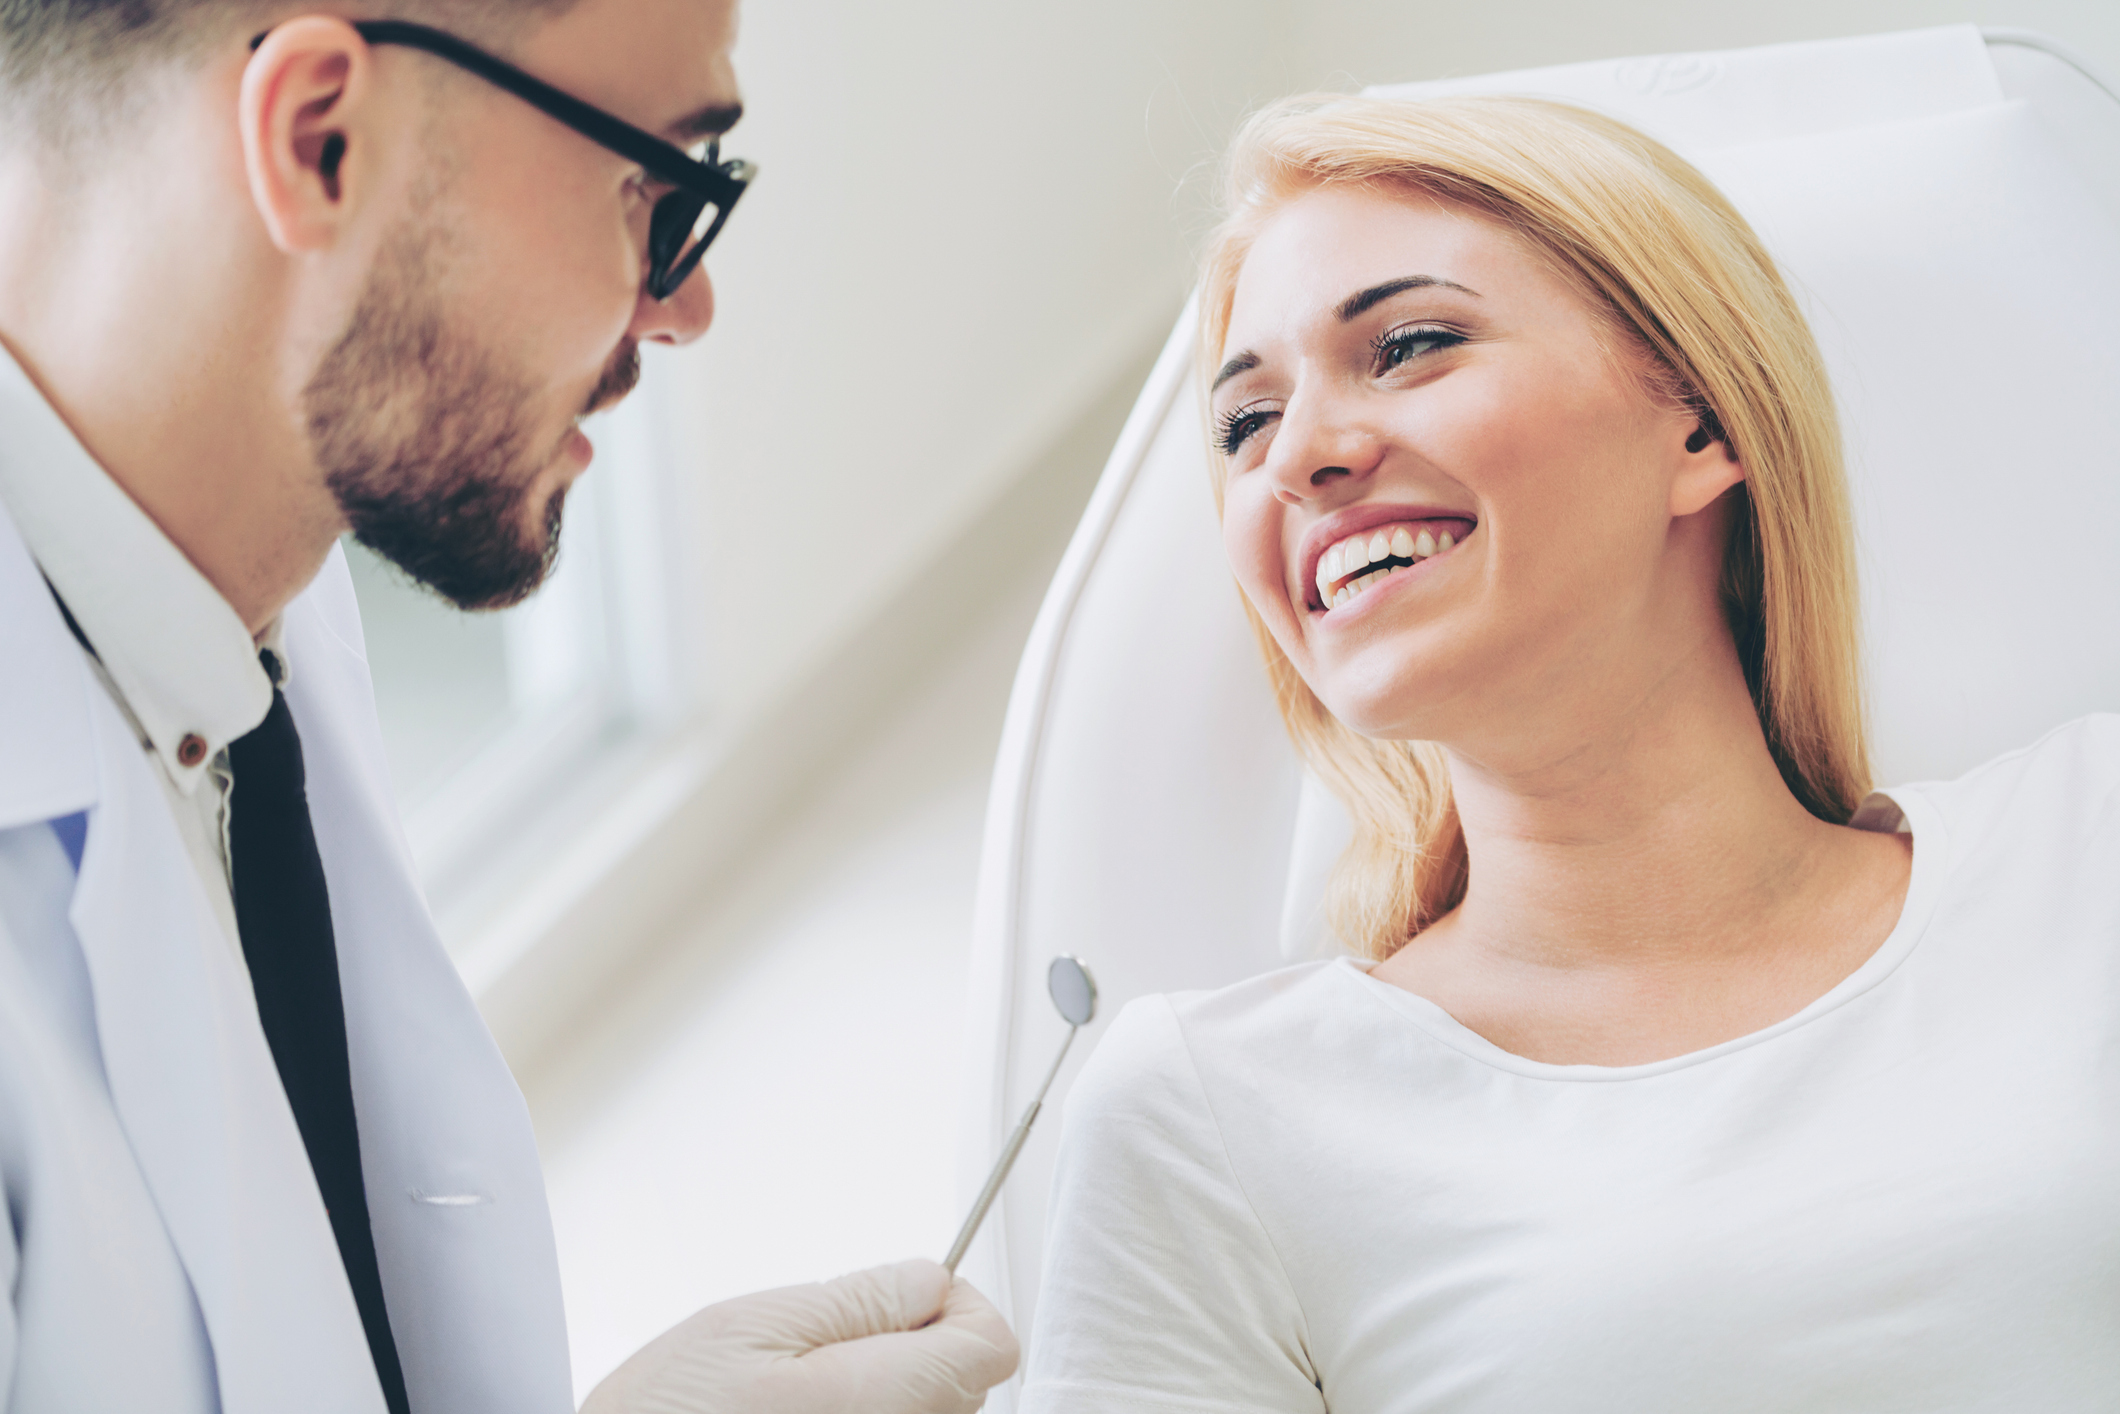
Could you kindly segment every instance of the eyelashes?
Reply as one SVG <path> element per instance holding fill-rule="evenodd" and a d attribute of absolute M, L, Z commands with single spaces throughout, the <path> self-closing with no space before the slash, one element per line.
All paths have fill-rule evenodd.
<path fill-rule="evenodd" d="M 1466 336 L 1454 330 L 1434 325 L 1399 326 L 1385 331 L 1370 342 L 1376 372 L 1380 374 L 1402 366 L 1425 354 L 1461 345 L 1466 342 Z"/>
<path fill-rule="evenodd" d="M 1230 410 L 1217 418 L 1213 444 L 1224 456 L 1233 455 L 1251 435 L 1263 426 L 1265 419 L 1279 411 L 1259 403 L 1251 403 Z"/>
<path fill-rule="evenodd" d="M 1422 324 L 1389 328 L 1370 341 L 1372 377 L 1381 377 L 1425 357 L 1467 343 L 1467 335 L 1440 325 Z M 1249 439 L 1280 414 L 1280 407 L 1272 399 L 1261 399 L 1231 409 L 1215 418 L 1211 443 L 1223 456 L 1233 456 Z"/>

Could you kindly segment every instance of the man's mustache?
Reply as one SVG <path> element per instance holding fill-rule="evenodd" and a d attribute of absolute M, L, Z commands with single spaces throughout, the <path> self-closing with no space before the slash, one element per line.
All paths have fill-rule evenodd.
<path fill-rule="evenodd" d="M 641 365 L 637 342 L 629 341 L 617 350 L 585 405 L 582 416 L 586 417 L 612 406 L 628 395 L 638 383 L 641 373 Z"/>

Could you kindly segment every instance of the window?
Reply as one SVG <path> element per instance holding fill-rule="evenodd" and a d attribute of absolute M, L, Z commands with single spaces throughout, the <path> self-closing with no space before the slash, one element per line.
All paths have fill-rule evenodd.
<path fill-rule="evenodd" d="M 558 566 L 546 585 L 524 604 L 499 612 L 462 613 L 349 539 L 345 547 L 360 605 L 389 769 L 422 880 L 439 910 L 465 892 L 503 850 L 508 835 L 644 730 L 676 717 L 685 697 L 670 630 L 667 464 L 661 429 L 662 386 L 652 359 L 634 396 L 587 427 L 598 456 L 570 492 Z"/>

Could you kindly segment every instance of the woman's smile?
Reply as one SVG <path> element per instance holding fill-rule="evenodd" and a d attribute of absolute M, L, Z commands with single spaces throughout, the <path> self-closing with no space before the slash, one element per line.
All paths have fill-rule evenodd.
<path fill-rule="evenodd" d="M 1296 583 L 1315 588 L 1304 596 L 1313 616 L 1321 616 L 1360 600 L 1390 577 L 1401 576 L 1454 549 L 1471 534 L 1477 522 L 1470 516 L 1395 516 L 1378 524 L 1363 523 L 1350 530 L 1326 521 L 1305 537 L 1307 548 Z M 1393 508 L 1375 508 L 1389 515 Z M 1331 536 L 1322 550 L 1317 546 Z"/>

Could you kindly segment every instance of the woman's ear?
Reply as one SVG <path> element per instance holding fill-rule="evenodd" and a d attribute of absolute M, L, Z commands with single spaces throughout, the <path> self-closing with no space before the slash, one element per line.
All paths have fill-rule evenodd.
<path fill-rule="evenodd" d="M 244 70 L 239 97 L 239 122 L 250 191 L 271 241 L 288 254 L 325 249 L 337 238 L 372 172 L 372 132 L 365 106 L 372 87 L 373 61 L 368 45 L 346 20 L 307 15 L 276 27 L 265 35 Z"/>
<path fill-rule="evenodd" d="M 1669 509 L 1674 517 L 1691 515 L 1707 507 L 1732 486 L 1746 479 L 1744 469 L 1731 452 L 1719 427 L 1711 425 L 1711 419 L 1704 417 L 1685 434 L 1671 485 Z"/>

